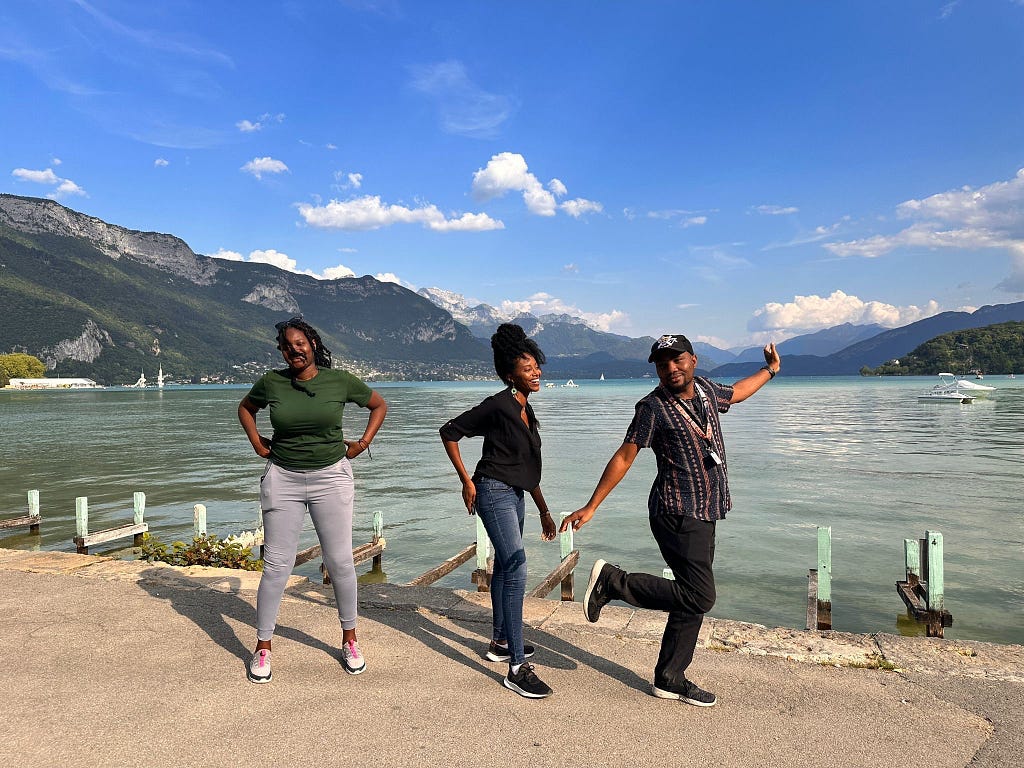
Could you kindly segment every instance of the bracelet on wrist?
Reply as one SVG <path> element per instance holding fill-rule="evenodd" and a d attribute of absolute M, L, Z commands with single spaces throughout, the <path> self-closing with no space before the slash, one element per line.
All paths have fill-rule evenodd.
<path fill-rule="evenodd" d="M 545 510 L 540 512 L 540 516 L 542 517 L 546 516 L 550 516 L 550 512 L 549 510 Z"/>
<path fill-rule="evenodd" d="M 773 371 L 768 365 L 763 365 L 760 370 L 764 370 L 768 372 L 771 380 L 777 375 L 777 371 Z"/>

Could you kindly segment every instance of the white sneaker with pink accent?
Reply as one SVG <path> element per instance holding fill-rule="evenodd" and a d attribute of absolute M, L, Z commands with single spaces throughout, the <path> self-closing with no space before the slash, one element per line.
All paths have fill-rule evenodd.
<path fill-rule="evenodd" d="M 361 652 L 357 641 L 352 641 L 344 642 L 342 646 L 342 662 L 347 673 L 355 675 L 362 673 L 365 669 L 365 660 Z"/>
<path fill-rule="evenodd" d="M 272 680 L 271 661 L 271 652 L 267 649 L 259 649 L 254 654 L 247 667 L 247 676 L 249 681 L 257 684 L 268 683 Z"/>

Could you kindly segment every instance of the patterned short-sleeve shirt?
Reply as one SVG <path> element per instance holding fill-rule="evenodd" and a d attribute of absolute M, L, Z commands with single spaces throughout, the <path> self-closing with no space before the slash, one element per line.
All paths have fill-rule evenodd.
<path fill-rule="evenodd" d="M 733 391 L 731 386 L 719 384 L 703 377 L 695 377 L 694 382 L 711 430 L 710 445 L 690 413 L 676 397 L 660 386 L 636 404 L 634 417 L 624 439 L 642 448 L 649 447 L 655 452 L 658 472 L 649 496 L 648 506 L 650 515 L 684 515 L 710 521 L 724 518 L 732 506 L 728 486 L 726 453 L 718 415 L 728 411 Z M 722 460 L 717 464 L 706 459 L 709 447 Z"/>

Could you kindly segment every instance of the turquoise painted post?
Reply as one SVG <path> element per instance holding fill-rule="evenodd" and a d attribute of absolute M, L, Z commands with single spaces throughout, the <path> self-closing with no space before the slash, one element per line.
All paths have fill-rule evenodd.
<path fill-rule="evenodd" d="M 819 602 L 831 602 L 831 579 L 832 573 L 831 550 L 831 527 L 819 527 L 817 529 L 817 543 L 818 597 Z"/>
<path fill-rule="evenodd" d="M 87 497 L 76 497 L 76 534 L 80 537 L 84 537 L 88 535 L 88 504 Z"/>
<path fill-rule="evenodd" d="M 926 550 L 928 578 L 927 583 L 927 598 L 929 611 L 941 612 L 944 608 L 944 577 L 943 554 L 943 537 L 940 531 L 926 531 Z"/>
<path fill-rule="evenodd" d="M 907 580 L 909 582 L 912 576 L 919 581 L 921 575 L 920 566 L 920 555 L 921 545 L 919 540 L 915 539 L 904 539 L 905 555 L 905 561 Z"/>
<path fill-rule="evenodd" d="M 564 560 L 570 555 L 574 548 L 573 528 L 569 525 L 564 532 L 560 534 L 560 551 L 561 559 Z M 568 513 L 563 513 L 561 517 L 560 524 L 568 515 Z"/>
<path fill-rule="evenodd" d="M 27 496 L 30 517 L 35 518 L 35 522 L 30 524 L 30 533 L 39 533 L 40 527 L 40 521 L 39 490 L 29 490 Z"/>
<path fill-rule="evenodd" d="M 84 539 L 88 534 L 88 506 L 87 497 L 76 497 L 76 530 L 77 538 Z M 84 554 L 88 554 L 88 547 L 83 544 L 77 546 L 77 552 Z"/>
<path fill-rule="evenodd" d="M 256 529 L 259 533 L 261 542 L 259 548 L 259 556 L 261 560 L 264 559 L 265 553 L 265 536 L 263 528 L 264 527 L 263 512 L 261 504 L 257 504 L 257 520 Z"/>
<path fill-rule="evenodd" d="M 204 504 L 196 504 L 194 507 L 193 521 L 194 529 L 194 534 L 196 537 L 205 536 L 207 532 L 207 510 Z"/>
<path fill-rule="evenodd" d="M 146 503 L 146 497 L 144 492 L 134 492 L 133 503 L 134 501 L 134 523 L 139 524 L 143 523 Z"/>

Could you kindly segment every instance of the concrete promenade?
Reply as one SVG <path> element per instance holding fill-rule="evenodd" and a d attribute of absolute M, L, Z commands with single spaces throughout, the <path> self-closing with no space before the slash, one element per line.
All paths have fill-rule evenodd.
<path fill-rule="evenodd" d="M 361 585 L 359 637 L 368 662 L 365 674 L 349 677 L 339 663 L 340 630 L 330 590 L 294 576 L 284 600 L 274 643 L 272 684 L 248 684 L 243 670 L 254 643 L 254 603 L 259 574 L 208 568 L 181 568 L 74 554 L 0 549 L 0 630 L 5 650 L 0 685 L 0 764 L 17 768 L 41 766 L 639 766 L 940 768 L 1024 766 L 1024 646 L 778 629 L 708 618 L 689 676 L 719 695 L 716 708 L 699 708 L 651 697 L 648 691 L 664 616 L 610 605 L 595 626 L 584 621 L 579 604 L 528 599 L 526 637 L 538 650 L 533 662 L 556 694 L 540 702 L 523 699 L 499 685 L 507 666 L 483 658 L 490 629 L 488 596 L 470 592 L 382 585 Z"/>

